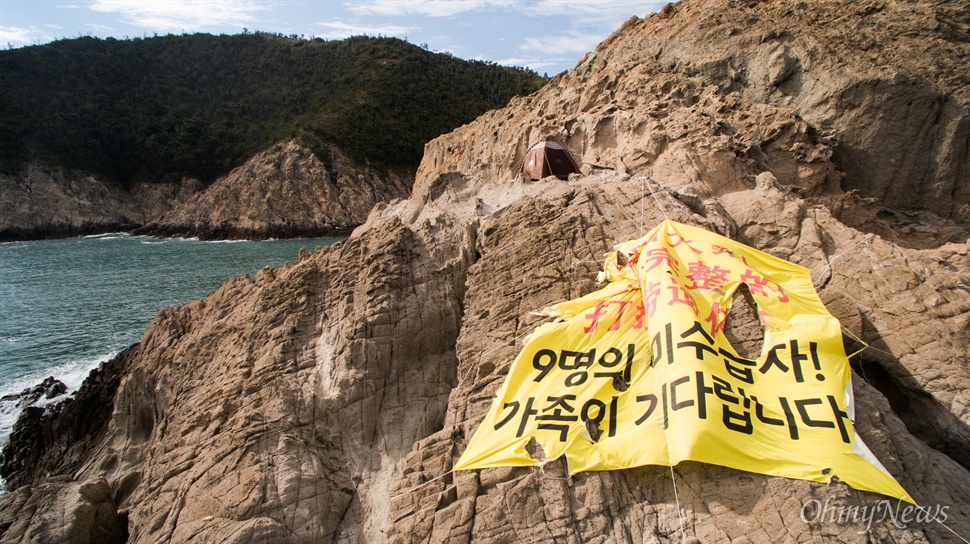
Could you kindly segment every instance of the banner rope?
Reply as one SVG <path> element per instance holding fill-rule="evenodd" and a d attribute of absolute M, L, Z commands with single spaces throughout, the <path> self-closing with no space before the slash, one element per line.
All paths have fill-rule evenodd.
<path fill-rule="evenodd" d="M 666 220 L 670 220 L 656 195 L 652 183 L 650 188 L 652 196 L 658 208 L 661 212 Z M 643 229 L 643 215 L 644 213 L 641 205 L 641 232 Z M 641 178 L 643 184 L 645 185 L 648 181 L 653 181 L 649 178 Z M 642 204 L 642 198 L 641 201 Z"/>
<path fill-rule="evenodd" d="M 819 275 L 831 269 L 833 264 L 844 255 L 855 249 L 858 246 L 864 244 L 868 245 L 868 244 L 872 237 L 872 234 L 867 234 L 862 239 L 826 261 L 825 266 L 819 271 Z M 810 275 L 814 275 L 814 270 L 823 263 L 819 263 L 810 270 Z M 813 281 L 813 288 L 818 289 L 818 286 L 815 285 L 815 281 Z"/>
<path fill-rule="evenodd" d="M 642 234 L 644 230 L 644 215 L 645 217 L 644 206 L 645 192 L 646 178 L 641 178 L 641 187 L 640 210 L 640 222 L 638 234 Z"/>
<path fill-rule="evenodd" d="M 970 541 L 969 541 L 961 535 L 941 521 L 938 516 L 933 516 L 935 521 L 947 530 L 965 543 L 970 544 Z M 929 512 L 928 508 L 922 506 L 916 505 L 916 508 L 919 510 Z"/>
<path fill-rule="evenodd" d="M 444 477 L 450 474 L 455 470 L 452 469 L 441 475 L 411 488 L 389 498 L 392 501 L 400 497 L 408 494 L 415 491 Z"/>
<path fill-rule="evenodd" d="M 674 475 L 673 465 L 669 465 L 671 480 L 672 481 L 674 494 L 677 511 L 680 524 L 681 534 L 681 542 L 686 544 L 686 534 L 684 526 L 684 521 L 679 500 L 677 488 Z"/>

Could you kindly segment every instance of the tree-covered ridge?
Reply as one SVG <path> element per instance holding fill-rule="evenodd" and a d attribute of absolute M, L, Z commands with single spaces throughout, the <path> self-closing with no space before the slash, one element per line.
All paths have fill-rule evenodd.
<path fill-rule="evenodd" d="M 0 168 L 11 173 L 32 159 L 104 176 L 122 183 L 190 176 L 210 181 L 280 140 L 297 137 L 313 148 L 334 142 L 356 160 L 387 167 L 414 167 L 419 162 L 425 141 L 470 121 L 488 109 L 504 106 L 513 95 L 533 92 L 547 81 L 531 72 L 432 53 L 399 39 L 356 37 L 340 41 L 300 40 L 264 34 L 221 36 L 200 34 L 129 40 L 81 38 L 0 52 Z"/>

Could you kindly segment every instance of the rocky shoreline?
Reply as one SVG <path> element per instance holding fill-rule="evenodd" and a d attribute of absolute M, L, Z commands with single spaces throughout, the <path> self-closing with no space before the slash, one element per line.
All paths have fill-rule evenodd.
<path fill-rule="evenodd" d="M 96 179 L 31 165 L 20 176 L 0 176 L 0 242 L 61 238 L 119 232 L 162 237 L 196 237 L 202 240 L 343 237 L 365 221 L 370 209 L 377 203 L 408 197 L 413 181 L 413 173 L 379 172 L 369 168 L 355 166 L 338 148 L 331 146 L 326 165 L 308 149 L 293 141 L 264 152 L 206 188 L 195 180 L 184 180 L 179 184 L 139 184 L 129 190 Z"/>
<path fill-rule="evenodd" d="M 111 415 L 111 407 L 118 387 L 132 357 L 132 353 L 138 349 L 136 344 L 91 371 L 79 389 L 68 397 L 53 403 L 46 407 L 26 406 L 14 427 L 9 440 L 0 455 L 0 474 L 9 489 L 15 490 L 27 483 L 36 481 L 52 470 L 79 469 L 85 452 L 104 432 Z M 61 394 L 67 388 L 61 384 Z"/>
<path fill-rule="evenodd" d="M 230 225 L 212 226 L 195 224 L 183 226 L 150 224 L 146 225 L 114 222 L 110 223 L 71 225 L 48 225 L 26 229 L 7 229 L 0 231 L 0 243 L 8 242 L 48 240 L 118 233 L 124 233 L 136 236 L 150 236 L 160 238 L 197 238 L 202 241 L 241 240 L 294 239 L 307 238 L 345 238 L 360 224 L 324 226 L 314 228 L 277 226 L 265 229 L 243 229 Z"/>
<path fill-rule="evenodd" d="M 343 238 L 349 236 L 358 225 L 336 226 L 324 226 L 316 228 L 290 227 L 279 225 L 264 229 L 244 229 L 228 225 L 222 226 L 194 225 L 179 226 L 171 225 L 157 225 L 153 224 L 138 227 L 129 231 L 133 235 L 141 235 L 162 238 L 197 238 L 203 241 L 236 240 L 252 240 L 318 238 Z"/>
<path fill-rule="evenodd" d="M 0 243 L 6 242 L 29 241 L 48 240 L 124 232 L 132 232 L 143 226 L 138 224 L 115 222 L 109 223 L 86 223 L 78 225 L 64 224 L 56 224 L 25 228 L 21 227 L 6 228 L 0 231 Z"/>

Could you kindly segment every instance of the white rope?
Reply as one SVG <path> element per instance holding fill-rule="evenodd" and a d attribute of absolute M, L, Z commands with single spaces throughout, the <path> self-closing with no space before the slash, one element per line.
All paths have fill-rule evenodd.
<path fill-rule="evenodd" d="M 651 183 L 651 194 L 658 208 L 666 219 L 670 220 L 656 195 L 654 191 L 653 185 Z M 646 183 L 648 178 L 641 178 L 643 181 L 643 183 Z M 642 224 L 641 229 L 642 231 Z"/>
<path fill-rule="evenodd" d="M 527 330 L 510 340 L 501 343 L 492 349 L 481 353 L 478 356 L 478 362 L 482 362 L 482 359 L 502 349 L 514 344 L 518 341 L 534 333 L 534 330 L 539 325 L 533 326 L 533 330 Z M 459 382 L 464 382 L 476 367 L 472 365 L 468 367 L 468 371 L 459 378 Z M 556 317 L 554 316 L 532 312 L 532 315 L 538 315 L 545 319 Z M 541 319 L 534 322 L 537 324 L 542 321 Z M 531 325 L 524 325 L 525 327 L 529 327 Z"/>
<path fill-rule="evenodd" d="M 538 464 L 543 479 L 552 480 L 558 480 L 563 481 L 570 480 L 572 476 L 562 477 L 548 476 L 544 470 L 544 466 L 549 463 L 554 461 L 557 459 L 548 459 L 539 465 Z"/>
<path fill-rule="evenodd" d="M 862 344 L 862 348 L 854 352 L 850 355 L 847 355 L 847 359 L 850 359 L 870 347 L 869 344 L 854 334 L 850 330 L 840 323 L 840 326 L 843 331 L 855 341 Z"/>
<path fill-rule="evenodd" d="M 933 516 L 934 520 L 947 530 L 965 543 L 970 544 L 968 540 L 941 521 L 938 516 Z M 917 505 L 916 504 L 916 509 L 924 511 L 929 512 L 928 508 Z"/>
<path fill-rule="evenodd" d="M 858 246 L 864 244 L 868 244 L 872 236 L 871 234 L 867 234 L 863 239 L 831 258 L 827 260 L 823 269 L 818 273 L 823 275 L 826 271 L 831 269 L 833 264 L 844 255 L 851 251 Z M 810 270 L 810 275 L 815 275 L 814 269 L 823 263 L 820 263 Z M 813 282 L 813 287 L 817 288 L 814 281 Z"/>
<path fill-rule="evenodd" d="M 425 482 L 396 495 L 392 496 L 389 500 L 395 500 L 395 499 L 408 494 L 421 488 L 444 477 L 452 473 L 453 469 L 441 475 Z"/>
<path fill-rule="evenodd" d="M 682 543 L 686 543 L 686 535 L 684 526 L 684 522 L 678 495 L 677 488 L 674 475 L 673 465 L 669 466 L 673 488 L 677 510 L 679 520 L 682 539 L 681 538 Z"/>
<path fill-rule="evenodd" d="M 682 543 L 686 543 L 686 535 L 683 517 L 673 469 L 673 463 L 669 467 L 671 479 L 673 487 L 675 502 L 681 530 Z M 648 374 L 653 377 L 655 387 L 660 388 L 656 371 Z M 665 424 L 664 433 L 664 437 L 665 443 L 669 445 L 670 441 L 668 437 L 669 430 Z M 664 414 L 665 420 L 666 418 L 666 414 Z"/>
<path fill-rule="evenodd" d="M 640 210 L 640 223 L 638 232 L 642 234 L 644 230 L 644 217 L 645 215 L 644 206 L 646 178 L 641 178 L 641 187 Z"/>
<path fill-rule="evenodd" d="M 505 342 L 490 350 L 482 353 L 479 356 L 479 360 L 497 351 L 517 342 L 517 341 L 526 337 L 534 333 L 537 326 L 534 326 L 532 331 L 528 330 L 520 334 L 514 338 Z M 534 313 L 531 315 L 540 315 L 544 318 L 552 318 L 556 316 Z M 535 322 L 539 323 L 541 319 Z M 529 324 L 524 326 L 529 327 Z"/>

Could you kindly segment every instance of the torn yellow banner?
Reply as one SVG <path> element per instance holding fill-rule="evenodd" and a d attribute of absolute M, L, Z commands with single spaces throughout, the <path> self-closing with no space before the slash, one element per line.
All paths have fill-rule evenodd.
<path fill-rule="evenodd" d="M 913 502 L 855 433 L 850 369 L 841 338 L 840 325 L 822 304 L 805 269 L 703 229 L 665 220 L 642 239 L 620 244 L 606 258 L 605 275 L 609 283 L 599 291 L 545 310 L 559 319 L 538 327 L 516 358 L 486 417 L 453 469 L 537 465 L 524 446 L 534 437 L 549 460 L 565 454 L 570 473 L 697 461 L 765 474 L 820 481 L 838 477 L 850 486 Z M 739 356 L 722 331 L 735 293 L 743 283 L 756 301 L 764 330 L 764 345 L 756 360 Z"/>

